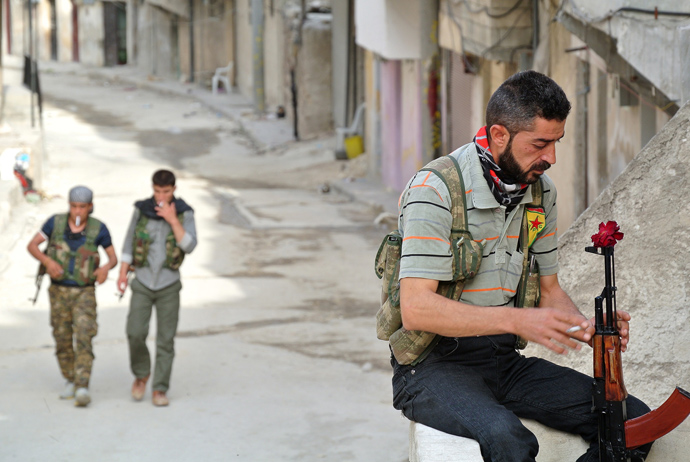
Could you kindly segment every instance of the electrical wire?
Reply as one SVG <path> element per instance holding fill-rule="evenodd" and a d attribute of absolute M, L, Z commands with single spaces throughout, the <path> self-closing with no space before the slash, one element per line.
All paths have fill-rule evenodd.
<path fill-rule="evenodd" d="M 475 10 L 471 7 L 468 0 L 454 0 L 455 4 L 459 3 L 463 3 L 470 13 L 476 14 L 484 12 L 488 17 L 496 19 L 505 17 L 509 15 L 517 9 L 524 0 L 517 0 L 515 4 L 503 13 L 494 14 L 489 12 L 489 7 L 486 6 Z"/>
<path fill-rule="evenodd" d="M 446 3 L 447 14 L 457 27 L 460 34 L 460 46 L 465 64 L 467 68 L 471 73 L 476 75 L 480 70 L 471 63 L 467 57 L 467 53 L 465 49 L 465 38 L 463 34 L 462 26 L 453 9 L 449 0 Z M 483 59 L 492 51 L 496 49 L 517 27 L 518 23 L 528 9 L 523 9 L 509 28 L 498 40 L 480 52 L 479 57 Z M 507 48 L 511 51 L 510 55 L 512 60 L 516 51 L 520 49 L 531 49 L 531 45 L 520 45 L 512 48 Z M 516 4 L 511 7 L 510 12 L 514 12 L 523 0 L 519 0 Z M 469 11 L 475 13 L 482 12 L 485 8 L 479 10 Z M 467 6 L 467 0 L 463 0 L 460 2 Z M 457 4 L 456 0 L 454 3 Z"/>
<path fill-rule="evenodd" d="M 464 38 L 461 24 L 455 15 L 451 5 L 450 1 L 446 1 L 447 10 L 447 14 L 449 18 L 453 21 L 458 29 L 460 36 L 460 45 L 463 62 L 467 70 L 474 75 L 478 74 L 479 70 L 477 67 L 475 67 L 467 57 L 467 53 L 464 46 Z"/>
<path fill-rule="evenodd" d="M 517 17 L 513 23 L 509 28 L 504 35 L 499 38 L 496 42 L 487 48 L 484 49 L 481 54 L 482 58 L 483 58 L 491 51 L 495 49 L 517 28 L 517 24 L 527 10 L 523 10 Z M 523 45 L 512 48 L 514 49 L 512 50 L 522 48 L 528 46 L 531 50 L 531 45 Z"/>
<path fill-rule="evenodd" d="M 593 18 L 586 14 L 575 2 L 575 0 L 563 0 L 560 5 L 556 13 L 557 16 L 564 7 L 566 3 L 570 3 L 572 14 L 585 21 L 591 23 L 597 23 L 612 19 L 614 17 L 622 13 L 634 13 L 652 15 L 656 17 L 661 16 L 684 17 L 690 17 L 690 12 L 671 11 L 655 9 L 647 9 L 632 7 L 623 7 L 610 11 L 603 15 Z"/>

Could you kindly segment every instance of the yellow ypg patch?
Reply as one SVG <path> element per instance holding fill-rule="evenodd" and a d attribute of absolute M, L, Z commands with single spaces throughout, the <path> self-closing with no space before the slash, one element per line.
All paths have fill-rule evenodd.
<path fill-rule="evenodd" d="M 539 233 L 544 229 L 545 225 L 545 213 L 543 208 L 527 208 L 526 214 L 528 223 L 529 239 L 529 248 L 534 243 Z"/>

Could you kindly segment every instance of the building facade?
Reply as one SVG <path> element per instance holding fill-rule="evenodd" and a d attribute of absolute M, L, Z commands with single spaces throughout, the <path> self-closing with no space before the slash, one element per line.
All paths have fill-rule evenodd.
<path fill-rule="evenodd" d="M 400 191 L 413 173 L 436 156 L 446 154 L 471 141 L 478 128 L 484 124 L 484 111 L 490 95 L 507 77 L 520 70 L 533 69 L 547 74 L 562 86 L 573 106 L 566 128 L 566 136 L 557 148 L 557 163 L 548 172 L 559 187 L 559 227 L 563 232 L 623 170 L 632 159 L 675 113 L 687 93 L 690 61 L 681 59 L 689 52 L 681 39 L 687 36 L 690 17 L 663 10 L 673 20 L 650 25 L 650 15 L 632 6 L 615 9 L 620 2 L 575 2 L 587 7 L 587 12 L 573 10 L 575 3 L 566 1 L 567 8 L 552 0 L 481 0 L 476 2 L 397 0 L 356 1 L 357 43 L 367 50 L 365 78 L 367 93 L 366 151 L 370 154 L 370 171 L 393 190 Z M 642 55 L 644 37 L 666 50 L 658 55 L 649 46 Z M 607 36 L 607 21 L 612 18 L 619 22 Z M 638 27 L 646 31 L 634 36 L 629 31 Z M 661 77 L 668 68 L 670 76 Z"/>

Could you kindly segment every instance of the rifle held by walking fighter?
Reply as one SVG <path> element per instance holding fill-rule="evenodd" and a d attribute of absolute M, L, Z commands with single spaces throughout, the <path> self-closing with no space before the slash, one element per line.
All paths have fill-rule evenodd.
<path fill-rule="evenodd" d="M 585 251 L 604 257 L 605 269 L 605 287 L 599 296 L 595 297 L 595 333 L 592 339 L 594 360 L 593 409 L 599 416 L 599 462 L 630 462 L 636 448 L 656 440 L 676 428 L 690 413 L 690 393 L 677 387 L 668 399 L 657 409 L 631 420 L 627 419 L 626 405 L 627 391 L 623 381 L 621 354 L 621 339 L 617 324 L 615 274 L 614 263 L 614 245 L 624 237 L 615 221 L 610 221 L 606 224 L 600 223 L 599 233 L 592 236 L 594 247 L 586 247 Z"/>
<path fill-rule="evenodd" d="M 46 274 L 46 267 L 42 264 L 40 264 L 39 267 L 36 277 L 35 281 L 36 289 L 35 297 L 28 299 L 33 302 L 31 303 L 35 305 L 36 302 L 39 295 L 42 283 L 43 276 Z"/>

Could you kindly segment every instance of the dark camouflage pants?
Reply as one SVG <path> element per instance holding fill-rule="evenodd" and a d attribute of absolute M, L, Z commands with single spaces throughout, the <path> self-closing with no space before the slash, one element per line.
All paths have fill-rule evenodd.
<path fill-rule="evenodd" d="M 51 324 L 56 344 L 56 354 L 62 374 L 67 380 L 74 383 L 77 388 L 88 387 L 94 356 L 92 346 L 92 339 L 97 333 L 95 288 L 91 286 L 83 287 L 69 287 L 52 284 L 49 289 L 51 309 Z"/>

